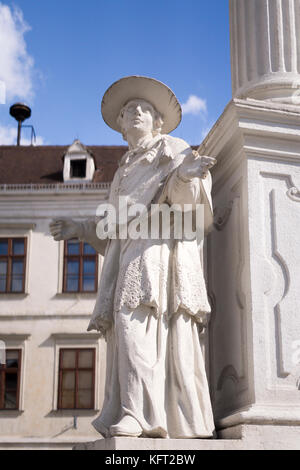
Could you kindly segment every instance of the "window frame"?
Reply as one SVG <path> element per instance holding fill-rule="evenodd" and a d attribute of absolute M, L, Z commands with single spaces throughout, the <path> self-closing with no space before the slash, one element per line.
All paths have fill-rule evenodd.
<path fill-rule="evenodd" d="M 0 241 L 8 241 L 8 255 L 0 255 L 0 261 L 7 261 L 6 284 L 5 291 L 0 291 L 0 295 L 14 294 L 24 294 L 26 286 L 26 272 L 28 249 L 28 242 L 27 237 L 23 236 L 16 236 L 10 237 L 4 236 L 0 236 Z M 12 275 L 12 265 L 14 259 L 23 259 L 22 286 L 22 291 L 11 291 Z M 12 251 L 13 251 L 13 240 L 24 240 L 24 255 L 14 255 Z"/>
<path fill-rule="evenodd" d="M 58 372 L 58 382 L 57 405 L 57 410 L 77 410 L 88 411 L 95 410 L 96 380 L 96 347 L 78 348 L 67 348 L 61 347 L 59 349 Z M 87 408 L 81 408 L 77 406 L 78 394 L 78 371 L 92 371 L 92 392 L 93 390 L 91 407 Z M 74 403 L 75 407 L 70 408 L 66 408 L 62 407 L 62 377 L 63 371 L 74 371 L 75 373 Z M 79 352 L 84 351 L 93 351 L 93 364 L 91 368 L 79 368 L 78 366 Z M 63 354 L 64 352 L 68 352 L 71 351 L 76 351 L 75 364 L 75 368 L 62 368 Z"/>
<path fill-rule="evenodd" d="M 18 352 L 18 368 L 7 368 L 6 365 L 0 365 L 0 373 L 1 377 L 0 384 L 0 411 L 20 411 L 20 394 L 21 384 L 22 362 L 22 349 L 16 348 L 6 348 L 6 352 Z M 16 402 L 16 408 L 4 408 L 5 401 L 6 381 L 6 373 L 14 373 L 17 372 L 17 379 Z"/>
<path fill-rule="evenodd" d="M 75 255 L 68 255 L 68 241 L 72 241 L 72 240 L 67 240 L 64 242 L 63 253 L 63 278 L 62 293 L 67 294 L 74 294 L 78 293 L 83 294 L 95 294 L 98 289 L 99 263 L 99 255 L 95 250 L 95 254 L 89 254 L 91 255 L 84 254 L 84 244 L 87 243 L 79 240 L 74 239 L 74 241 L 78 242 L 80 247 L 79 254 Z M 95 271 L 94 290 L 83 290 L 83 278 L 84 280 L 83 271 L 83 263 L 85 259 L 95 260 Z M 79 261 L 78 285 L 78 289 L 72 291 L 67 289 L 67 264 L 68 260 L 74 260 Z"/>

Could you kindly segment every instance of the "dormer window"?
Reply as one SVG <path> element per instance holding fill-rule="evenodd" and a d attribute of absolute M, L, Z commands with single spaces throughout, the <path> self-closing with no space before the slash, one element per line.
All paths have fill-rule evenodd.
<path fill-rule="evenodd" d="M 64 182 L 75 182 L 84 181 L 91 182 L 93 179 L 95 168 L 94 158 L 83 144 L 79 140 L 75 140 L 68 150 L 64 157 L 64 168 L 63 172 Z"/>

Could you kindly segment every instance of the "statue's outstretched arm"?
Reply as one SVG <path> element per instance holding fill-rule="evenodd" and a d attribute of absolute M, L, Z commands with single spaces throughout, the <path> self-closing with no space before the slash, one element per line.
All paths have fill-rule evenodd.
<path fill-rule="evenodd" d="M 107 240 L 101 240 L 97 237 L 96 230 L 97 219 L 93 217 L 84 221 L 75 221 L 71 219 L 61 218 L 54 219 L 49 226 L 51 235 L 52 235 L 55 241 L 65 240 L 76 239 L 89 243 L 97 252 L 104 256 Z"/>

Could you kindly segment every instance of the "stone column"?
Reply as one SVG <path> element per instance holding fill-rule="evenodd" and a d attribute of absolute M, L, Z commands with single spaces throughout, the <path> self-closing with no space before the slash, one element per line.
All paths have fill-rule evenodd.
<path fill-rule="evenodd" d="M 300 219 L 300 107 L 264 101 L 235 99 L 228 106 L 201 146 L 200 154 L 217 157 L 217 165 L 213 169 L 213 200 L 215 216 L 215 229 L 207 239 L 208 290 L 212 306 L 212 313 L 209 334 L 210 381 L 214 411 L 219 437 L 227 439 L 237 438 L 256 439 L 269 449 L 270 444 L 279 449 L 292 448 L 300 442 L 300 261 L 299 239 Z"/>
<path fill-rule="evenodd" d="M 209 236 L 207 249 L 208 285 L 212 306 L 212 315 L 209 333 L 210 381 L 216 424 L 221 438 L 244 438 L 249 442 L 260 442 L 263 448 L 287 449 L 298 448 L 300 441 L 300 259 L 299 240 L 300 218 L 300 24 L 300 0 L 230 0 L 233 99 L 201 145 L 199 154 L 217 157 L 217 164 L 213 169 L 213 200 L 215 211 L 215 229 Z"/>
<path fill-rule="evenodd" d="M 276 101 L 294 104 L 293 95 L 300 86 L 300 0 L 230 0 L 231 59 L 233 97 Z"/>

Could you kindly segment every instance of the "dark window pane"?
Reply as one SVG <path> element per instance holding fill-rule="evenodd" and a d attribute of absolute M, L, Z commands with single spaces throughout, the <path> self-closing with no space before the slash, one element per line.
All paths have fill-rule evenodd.
<path fill-rule="evenodd" d="M 3 344 L 0 340 L 0 369 L 5 367 L 6 363 L 6 349 L 4 343 Z M 1 372 L 0 374 L 0 381 L 1 379 Z"/>
<path fill-rule="evenodd" d="M 24 245 L 24 240 L 20 240 L 16 239 L 17 240 L 13 240 L 13 255 L 23 255 L 25 254 Z"/>
<path fill-rule="evenodd" d="M 81 390 L 91 390 L 93 385 L 93 375 L 92 371 L 79 371 L 78 374 L 78 389 Z"/>
<path fill-rule="evenodd" d="M 91 274 L 95 274 L 95 269 L 96 265 L 95 260 L 84 260 L 83 263 L 83 273 L 91 275 Z"/>
<path fill-rule="evenodd" d="M 93 363 L 94 351 L 84 350 L 83 350 L 79 352 L 78 364 L 78 368 L 91 368 L 93 367 Z"/>
<path fill-rule="evenodd" d="M 92 391 L 90 390 L 79 390 L 77 396 L 77 407 L 80 409 L 91 409 L 93 404 L 93 402 L 92 397 L 93 399 Z"/>
<path fill-rule="evenodd" d="M 71 350 L 69 351 L 63 351 L 61 352 L 62 356 L 62 368 L 75 368 L 76 364 L 76 351 Z"/>
<path fill-rule="evenodd" d="M 17 393 L 15 392 L 8 391 L 6 392 L 5 393 L 5 397 L 4 408 L 7 409 L 16 409 L 17 407 Z"/>
<path fill-rule="evenodd" d="M 83 280 L 82 287 L 84 292 L 94 292 L 95 290 L 95 277 L 93 276 L 85 276 Z"/>
<path fill-rule="evenodd" d="M 70 164 L 71 168 L 70 174 L 71 178 L 77 178 L 75 177 L 84 178 L 86 177 L 86 159 L 79 159 L 77 160 L 71 160 Z"/>
<path fill-rule="evenodd" d="M 6 353 L 6 367 L 9 368 L 17 368 L 18 366 L 18 353 L 17 351 L 13 351 L 7 350 Z"/>
<path fill-rule="evenodd" d="M 4 277 L 0 275 L 0 292 L 6 292 L 6 279 L 4 278 L 2 278 Z"/>
<path fill-rule="evenodd" d="M 75 372 L 71 371 L 63 371 L 62 374 L 61 395 L 62 399 L 62 405 L 61 403 L 62 408 L 71 409 L 75 407 Z M 70 360 L 71 356 L 66 355 Z"/>
<path fill-rule="evenodd" d="M 6 275 L 7 271 L 7 261 L 0 260 L 0 275 Z"/>
<path fill-rule="evenodd" d="M 67 254 L 70 255 L 79 255 L 80 253 L 80 242 L 71 240 L 67 242 Z"/>
<path fill-rule="evenodd" d="M 75 407 L 75 393 L 74 391 L 66 390 L 67 391 L 62 391 L 62 395 L 61 406 L 62 409 L 74 409 Z"/>
<path fill-rule="evenodd" d="M 12 263 L 12 274 L 15 275 L 23 275 L 23 270 L 24 264 L 23 260 L 13 260 Z"/>
<path fill-rule="evenodd" d="M 0 292 L 5 292 L 6 290 L 6 280 L 7 266 L 7 262 L 5 261 L 0 261 Z"/>
<path fill-rule="evenodd" d="M 67 274 L 70 275 L 79 275 L 79 261 L 77 260 L 68 260 L 67 265 Z"/>
<path fill-rule="evenodd" d="M 8 255 L 8 241 L 6 240 L 0 240 L 0 255 Z"/>
<path fill-rule="evenodd" d="M 69 292 L 75 292 L 79 290 L 79 261 L 77 260 L 68 260 L 67 263 L 67 283 L 66 290 Z"/>
<path fill-rule="evenodd" d="M 17 373 L 6 373 L 6 387 L 5 385 L 6 391 L 17 391 L 18 377 Z"/>
<path fill-rule="evenodd" d="M 62 374 L 62 390 L 74 390 L 75 388 L 75 372 L 71 371 L 63 371 Z"/>
<path fill-rule="evenodd" d="M 96 253 L 95 249 L 87 243 L 84 243 L 83 253 L 86 255 L 95 255 Z"/>
<path fill-rule="evenodd" d="M 13 276 L 11 286 L 11 292 L 22 292 L 23 290 L 23 277 L 21 276 Z"/>
<path fill-rule="evenodd" d="M 79 288 L 79 278 L 77 277 L 68 277 L 67 280 L 67 284 L 66 288 L 67 292 L 78 292 Z"/>

